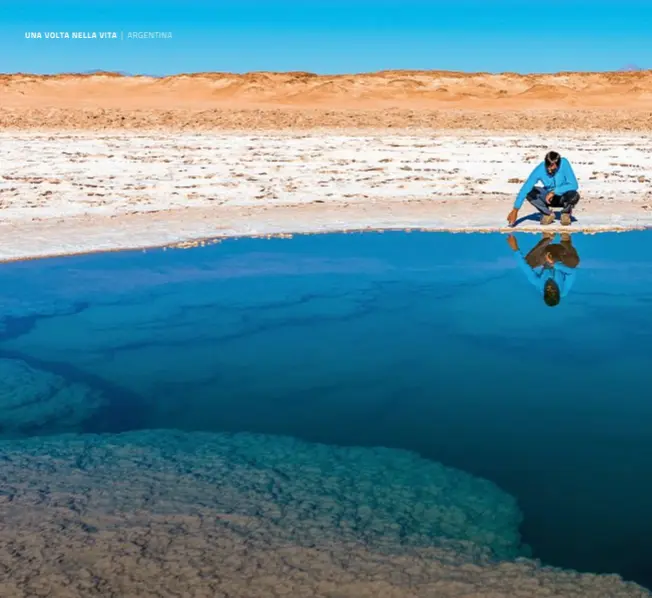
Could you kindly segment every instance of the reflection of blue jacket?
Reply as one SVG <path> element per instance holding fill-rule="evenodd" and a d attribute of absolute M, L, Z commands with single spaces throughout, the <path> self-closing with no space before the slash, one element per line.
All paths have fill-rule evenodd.
<path fill-rule="evenodd" d="M 514 208 L 519 210 L 522 205 L 528 192 L 539 182 L 543 183 L 543 187 L 546 193 L 552 191 L 557 195 L 561 195 L 568 191 L 578 191 L 578 183 L 573 170 L 567 159 L 562 158 L 558 170 L 552 176 L 548 173 L 544 162 L 541 162 L 532 172 L 521 188 L 514 203 Z"/>
<path fill-rule="evenodd" d="M 528 279 L 539 291 L 543 296 L 545 282 L 551 279 L 556 282 L 560 290 L 560 296 L 565 297 L 569 291 L 575 279 L 575 270 L 566 266 L 562 262 L 557 262 L 549 267 L 540 266 L 536 268 L 531 268 L 520 251 L 515 252 L 519 265 L 526 275 Z"/>

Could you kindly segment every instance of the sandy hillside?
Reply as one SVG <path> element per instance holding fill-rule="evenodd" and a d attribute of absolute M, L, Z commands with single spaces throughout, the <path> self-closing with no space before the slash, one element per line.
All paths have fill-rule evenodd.
<path fill-rule="evenodd" d="M 382 71 L 370 73 L 330 76 L 299 72 L 287 73 L 262 72 L 241 74 L 205 73 L 157 78 L 109 73 L 41 76 L 26 74 L 0 75 L 0 126 L 7 128 L 137 128 L 168 127 L 180 129 L 208 129 L 349 127 L 470 128 L 488 129 L 615 130 L 647 131 L 652 129 L 652 71 L 630 71 L 599 73 L 564 73 L 537 75 L 466 73 L 435 71 Z"/>

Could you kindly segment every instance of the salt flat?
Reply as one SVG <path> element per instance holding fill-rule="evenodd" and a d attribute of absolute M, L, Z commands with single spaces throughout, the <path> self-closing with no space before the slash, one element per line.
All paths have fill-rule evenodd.
<path fill-rule="evenodd" d="M 344 131 L 313 130 L 309 131 L 197 133 L 125 131 L 119 132 L 23 131 L 0 133 L 4 157 L 0 169 L 0 259 L 4 260 L 111 249 L 164 245 L 210 237 L 386 228 L 418 228 L 467 232 L 507 230 L 505 218 L 522 182 L 550 148 L 571 159 L 581 186 L 582 199 L 571 230 L 595 232 L 652 226 L 652 149 L 645 134 L 599 133 L 548 136 L 544 134 L 484 134 L 478 131 Z M 524 219 L 515 230 L 540 231 L 536 220 Z M 526 203 L 520 216 L 533 212 Z"/>

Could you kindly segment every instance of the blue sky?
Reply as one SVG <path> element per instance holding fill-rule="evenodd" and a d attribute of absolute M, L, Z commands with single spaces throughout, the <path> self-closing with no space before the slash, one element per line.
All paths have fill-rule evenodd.
<path fill-rule="evenodd" d="M 471 71 L 555 72 L 561 70 L 617 70 L 629 64 L 652 69 L 652 0 L 605 2 L 542 0 L 452 0 L 448 2 L 405 0 L 348 0 L 270 0 L 266 2 L 251 0 L 157 0 L 86 0 L 20 0 L 2 2 L 0 25 L 0 72 L 55 73 L 99 69 L 151 74 L 208 71 L 304 70 L 319 73 L 350 73 L 388 69 L 433 69 Z M 172 32 L 172 39 L 148 40 L 24 39 L 27 31 L 117 31 L 153 31 Z"/>

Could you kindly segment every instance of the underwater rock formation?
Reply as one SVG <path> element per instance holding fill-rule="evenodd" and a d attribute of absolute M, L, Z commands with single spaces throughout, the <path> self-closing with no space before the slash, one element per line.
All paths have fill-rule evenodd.
<path fill-rule="evenodd" d="M 70 429 L 79 424 L 92 415 L 94 411 L 104 404 L 105 400 L 100 392 L 78 383 L 70 383 L 63 378 L 52 373 L 32 367 L 26 362 L 16 359 L 0 359 L 0 435 L 12 436 L 49 427 L 61 426 Z"/>
<path fill-rule="evenodd" d="M 223 434 L 147 431 L 112 435 L 73 435 L 0 442 L 0 594 L 5 598 L 42 595 L 74 597 L 91 595 L 232 597 L 295 596 L 361 597 L 546 596 L 609 596 L 613 598 L 651 596 L 646 591 L 615 576 L 582 575 L 545 567 L 524 557 L 517 528 L 521 517 L 514 499 L 489 482 L 397 450 L 329 447 L 286 438 L 249 434 Z"/>

